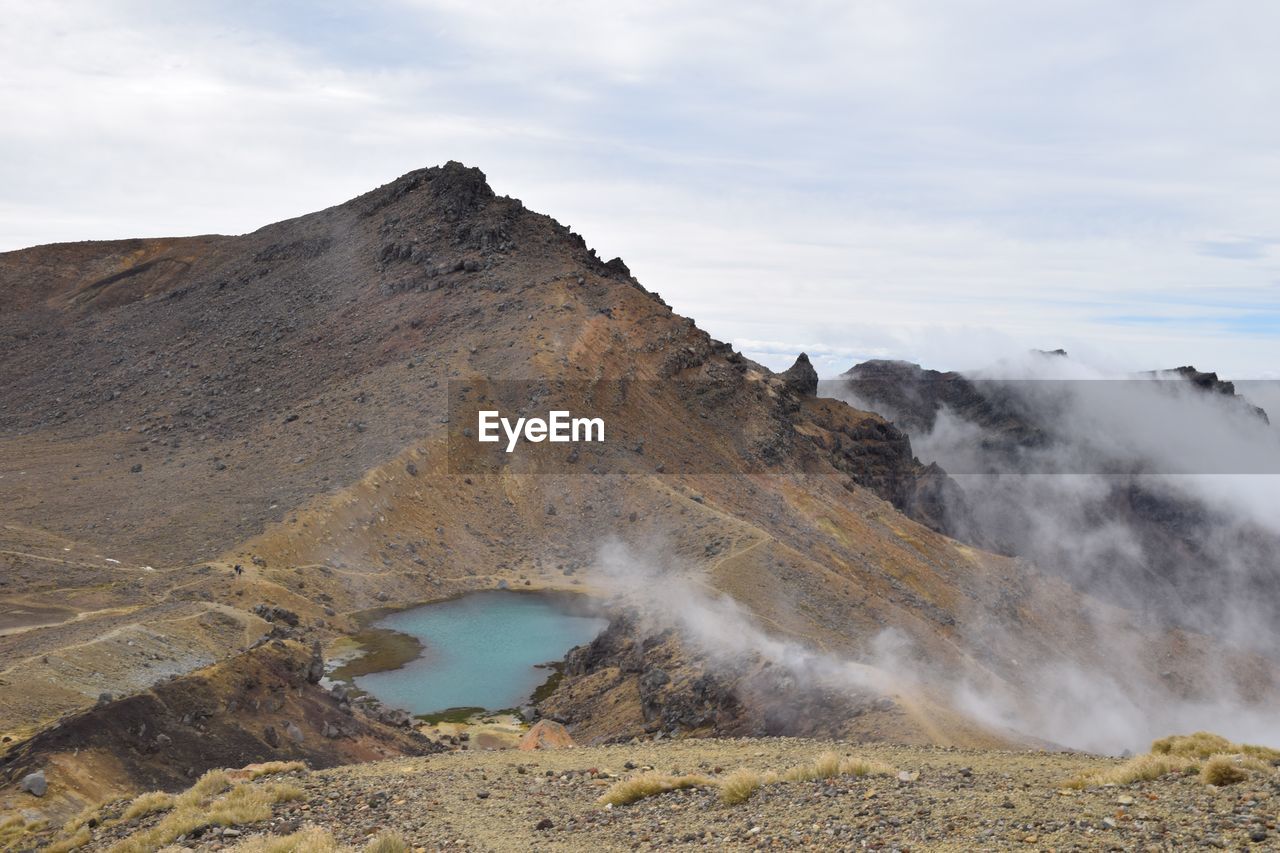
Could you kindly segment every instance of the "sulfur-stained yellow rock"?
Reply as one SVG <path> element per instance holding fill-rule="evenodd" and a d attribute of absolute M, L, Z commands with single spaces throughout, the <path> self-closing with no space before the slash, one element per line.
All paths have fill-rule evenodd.
<path fill-rule="evenodd" d="M 543 719 L 537 722 L 522 739 L 518 745 L 518 749 L 526 751 L 571 748 L 576 746 L 570 734 L 562 724 Z"/>

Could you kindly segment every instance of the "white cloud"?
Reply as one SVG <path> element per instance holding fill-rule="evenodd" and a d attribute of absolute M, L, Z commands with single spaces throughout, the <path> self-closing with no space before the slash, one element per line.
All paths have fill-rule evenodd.
<path fill-rule="evenodd" d="M 970 366 L 998 346 L 1062 346 L 1135 368 L 1193 362 L 1231 375 L 1258 376 L 1280 361 L 1280 336 L 1232 320 L 1280 304 L 1279 200 L 1270 189 L 1280 174 L 1280 65 L 1268 36 L 1280 22 L 1280 6 L 1256 0 L 1224 10 L 1197 3 L 810 2 L 793 5 L 704 3 L 530 4 L 411 0 L 367 4 L 357 16 L 338 7 L 237 5 L 83 2 L 7 5 L 0 41 L 0 89 L 6 124 L 0 140 L 0 249 L 56 240 L 217 231 L 235 233 L 341 201 L 411 169 L 455 158 L 484 167 L 496 188 L 570 223 L 607 257 L 621 253 L 641 279 L 719 338 L 809 342 L 831 373 L 847 352 L 926 358 L 934 367 Z"/>

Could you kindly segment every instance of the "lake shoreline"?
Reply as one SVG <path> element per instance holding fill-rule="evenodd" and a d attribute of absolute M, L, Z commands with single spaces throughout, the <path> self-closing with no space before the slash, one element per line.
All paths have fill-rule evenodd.
<path fill-rule="evenodd" d="M 352 615 L 358 626 L 358 630 L 341 638 L 335 651 L 336 663 L 326 674 L 327 680 L 344 684 L 353 695 L 368 695 L 389 707 L 404 707 L 405 703 L 381 696 L 356 681 L 365 676 L 395 672 L 419 661 L 430 661 L 433 654 L 432 644 L 411 633 L 379 623 L 410 611 L 439 607 L 475 596 L 492 595 L 528 597 L 551 603 L 563 616 L 602 619 L 607 627 L 607 619 L 599 615 L 594 596 L 573 590 L 556 590 L 490 589 L 470 591 L 418 604 L 372 608 Z M 563 657 L 531 664 L 532 668 L 547 671 L 546 678 L 540 681 L 517 703 L 500 709 L 468 704 L 421 712 L 405 707 L 415 718 L 430 724 L 443 721 L 462 722 L 463 711 L 467 718 L 505 714 L 523 716 L 521 710 L 550 694 L 563 676 Z M 575 643 L 562 650 L 564 654 L 580 643 Z"/>

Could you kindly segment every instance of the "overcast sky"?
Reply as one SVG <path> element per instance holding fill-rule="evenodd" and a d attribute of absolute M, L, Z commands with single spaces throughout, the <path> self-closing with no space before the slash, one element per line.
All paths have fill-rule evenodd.
<path fill-rule="evenodd" d="M 485 170 L 493 187 L 569 224 L 606 258 L 621 254 L 642 282 L 714 335 L 775 367 L 805 348 L 825 376 L 872 356 L 902 357 L 940 368 L 977 366 L 1013 350 L 1063 347 L 1099 366 L 1154 368 L 1190 363 L 1238 378 L 1280 377 L 1280 4 L 1270 0 L 1107 2 L 1034 0 L 898 0 L 819 3 L 509 2 L 390 0 L 367 2 L 0 2 L 0 250 L 63 240 L 246 231 L 345 200 L 414 168 L 456 159 Z"/>

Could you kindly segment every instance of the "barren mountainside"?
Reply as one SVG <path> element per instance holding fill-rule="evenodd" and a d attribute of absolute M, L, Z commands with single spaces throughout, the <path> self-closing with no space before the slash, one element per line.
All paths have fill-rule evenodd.
<path fill-rule="evenodd" d="M 1275 695 L 1275 664 L 1257 656 L 1223 656 L 1206 635 L 1141 621 L 1114 602 L 1094 599 L 1027 561 L 981 549 L 962 494 L 942 468 L 916 460 L 907 434 L 879 415 L 815 395 L 816 375 L 806 359 L 778 375 L 713 339 L 640 284 L 620 259 L 604 262 L 570 229 L 492 190 L 479 170 L 454 163 L 410 173 L 344 204 L 242 235 L 62 244 L 0 254 L 0 734 L 4 735 L 0 807 L 14 804 L 20 775 L 44 765 L 53 791 L 76 791 L 76 777 L 93 772 L 99 792 L 131 793 L 148 786 L 178 746 L 186 779 L 228 759 L 211 741 L 230 738 L 244 760 L 306 756 L 319 763 L 432 749 L 377 717 L 338 730 L 350 709 L 308 680 L 293 684 L 269 658 L 355 632 L 361 614 L 499 586 L 587 592 L 607 607 L 615 622 L 595 644 L 571 652 L 562 682 L 539 706 L 587 744 L 651 734 L 804 734 L 973 747 L 1045 742 L 1023 716 L 978 715 L 959 689 L 1002 695 L 1011 710 L 1041 689 L 1039 661 L 1062 661 L 1107 674 L 1159 673 L 1178 696 L 1210 698 L 1225 685 L 1256 702 Z M 608 440 L 573 451 L 547 471 L 523 470 L 519 450 L 500 466 L 459 469 L 458 445 L 472 424 L 455 422 L 458 396 L 474 401 L 512 379 L 544 383 L 575 411 L 606 407 Z M 145 736 L 114 740 L 38 735 L 65 715 L 141 707 L 162 704 L 164 749 Z M 741 621 L 733 636 L 760 639 L 721 660 L 696 609 L 672 620 L 671 588 Z M 199 671 L 214 723 L 171 711 L 164 687 Z M 300 715 L 310 721 L 301 743 L 266 734 Z M 274 708 L 266 682 L 283 684 L 289 702 Z M 262 668 L 253 686 L 233 675 Z"/>

